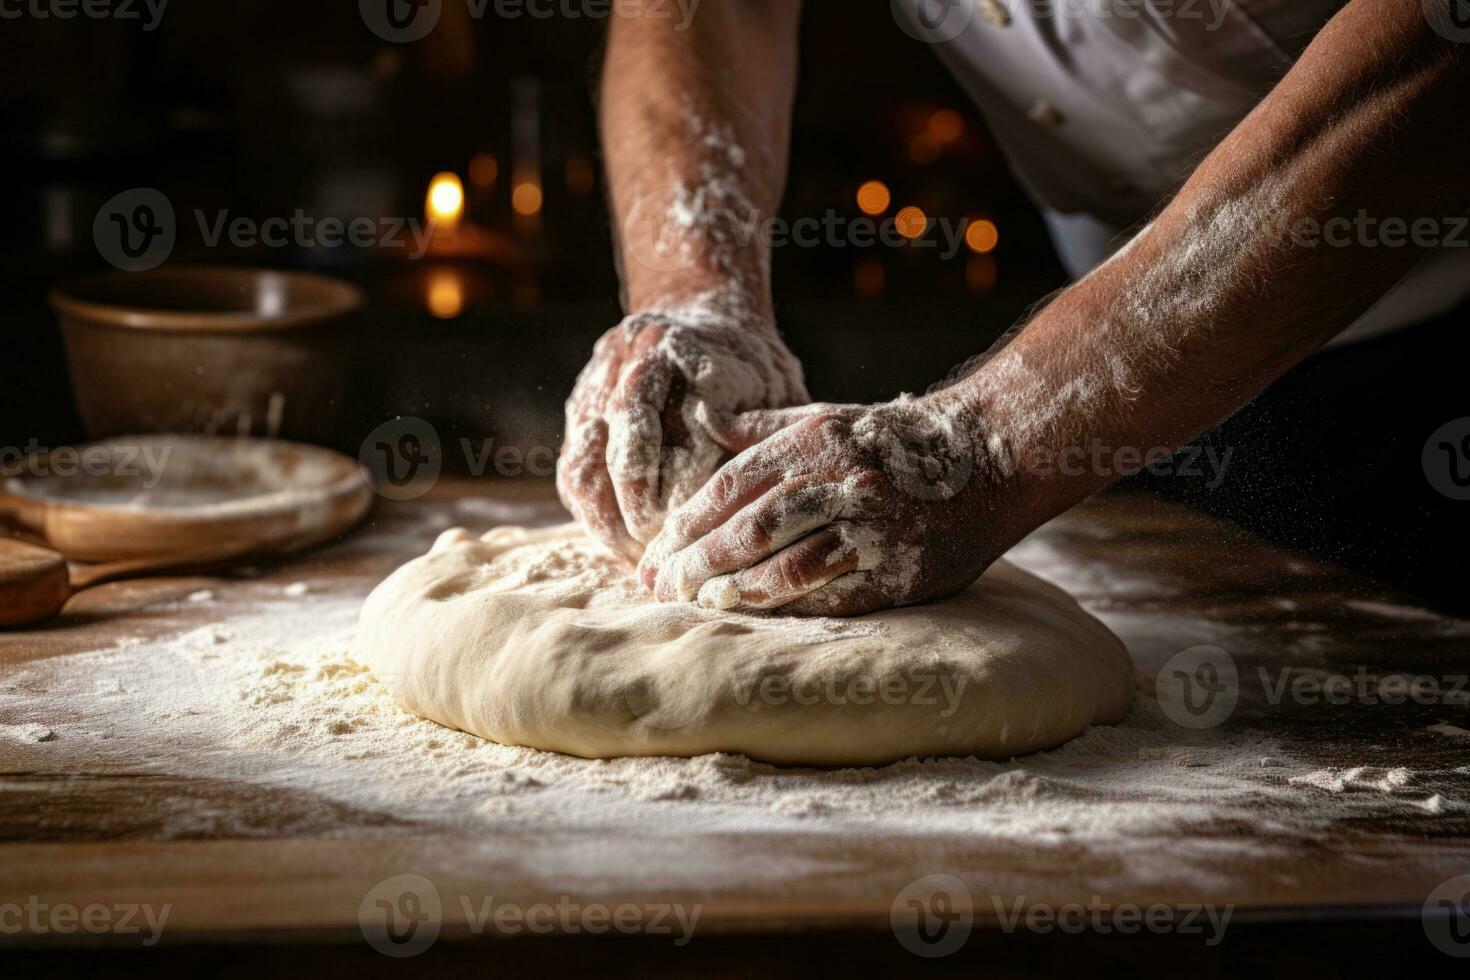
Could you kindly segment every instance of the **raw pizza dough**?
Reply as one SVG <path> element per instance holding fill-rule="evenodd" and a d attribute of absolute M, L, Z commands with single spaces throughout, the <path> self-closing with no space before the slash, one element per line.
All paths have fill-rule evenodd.
<path fill-rule="evenodd" d="M 650 601 L 577 525 L 540 529 L 499 528 L 479 538 L 460 528 L 443 533 L 428 554 L 401 567 L 371 594 L 362 613 L 359 638 L 363 659 L 408 710 L 448 726 L 501 742 L 595 758 L 733 752 L 780 764 L 872 765 L 918 756 L 956 755 L 1000 759 L 1057 746 L 1094 724 L 1114 724 L 1126 710 L 1133 687 L 1131 661 L 1119 640 L 1064 592 L 1002 560 L 966 592 L 941 602 L 843 619 L 754 616 Z"/>

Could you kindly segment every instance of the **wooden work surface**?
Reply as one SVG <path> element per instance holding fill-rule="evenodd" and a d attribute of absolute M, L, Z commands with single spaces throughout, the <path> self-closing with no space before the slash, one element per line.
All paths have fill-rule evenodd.
<path fill-rule="evenodd" d="M 1239 921 L 1375 917 L 1416 921 L 1426 897 L 1441 881 L 1470 871 L 1470 742 L 1425 732 L 1448 721 L 1470 728 L 1464 705 L 1267 704 L 1257 683 L 1242 681 L 1240 707 L 1219 738 L 1243 727 L 1288 733 L 1327 769 L 1375 764 L 1440 774 L 1421 789 L 1444 802 L 1433 815 L 1335 827 L 1320 839 L 1261 849 L 1259 858 L 1230 857 L 1228 870 L 1174 889 L 1130 880 L 1128 862 L 1054 846 L 1035 850 L 982 840 L 896 835 L 880 847 L 830 834 L 678 834 L 678 828 L 659 828 L 655 860 L 676 868 L 714 850 L 776 855 L 818 870 L 769 889 L 743 881 L 705 880 L 697 888 L 604 880 L 587 895 L 630 902 L 690 901 L 702 904 L 701 937 L 825 931 L 886 935 L 893 895 L 918 876 L 942 871 L 959 876 L 976 892 L 1027 895 L 1031 902 L 1084 902 L 1100 893 L 1110 902 L 1230 902 Z M 373 885 L 408 870 L 429 877 L 443 893 L 493 891 L 525 904 L 583 893 L 546 877 L 533 854 L 568 837 L 556 827 L 528 827 L 492 838 L 423 829 L 294 790 L 173 773 L 131 772 L 115 762 L 60 772 L 23 764 L 0 742 L 0 908 L 7 902 L 146 902 L 173 905 L 164 944 L 228 942 L 354 942 L 360 945 L 359 906 Z M 1087 604 L 1138 618 L 1187 612 L 1190 623 L 1217 623 L 1253 640 L 1234 651 L 1242 669 L 1292 650 L 1304 615 L 1329 626 L 1312 668 L 1451 677 L 1467 667 L 1465 624 L 1442 618 L 1349 573 L 1286 553 L 1212 520 L 1147 497 L 1115 493 L 1093 500 L 1039 532 L 1052 552 L 1114 569 L 1119 581 L 1163 583 L 1152 593 L 1134 585 L 1108 597 L 1105 582 Z M 444 481 L 425 501 L 383 503 L 353 539 L 249 576 L 162 579 L 106 586 L 78 596 L 60 619 L 42 629 L 0 635 L 0 684 L 19 665 L 107 648 L 119 637 L 163 637 L 231 615 L 230 596 L 297 581 L 310 582 L 312 595 L 363 594 L 410 556 L 393 530 L 423 508 L 470 496 L 510 501 L 549 497 L 543 483 Z M 1131 644 L 1143 692 L 1150 692 L 1165 654 L 1210 640 L 1196 629 L 1171 641 Z M 196 830 L 182 837 L 162 833 L 181 814 L 193 815 Z M 196 610 L 178 599 L 202 587 L 219 600 Z M 457 912 L 446 906 L 443 936 L 463 935 Z M 60 941 L 24 934 L 0 936 L 0 943 Z M 231 813 L 273 814 L 242 827 Z M 126 945 L 137 937 L 106 937 L 90 941 Z M 601 840 L 611 850 L 630 842 Z"/>

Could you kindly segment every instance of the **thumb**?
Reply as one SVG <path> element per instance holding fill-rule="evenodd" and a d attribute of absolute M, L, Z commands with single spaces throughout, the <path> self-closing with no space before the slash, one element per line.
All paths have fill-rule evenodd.
<path fill-rule="evenodd" d="M 832 405 L 820 403 L 777 409 L 764 409 L 738 413 L 722 413 L 710 409 L 702 401 L 696 409 L 696 417 L 714 442 L 731 454 L 737 454 L 786 428 L 831 409 Z"/>

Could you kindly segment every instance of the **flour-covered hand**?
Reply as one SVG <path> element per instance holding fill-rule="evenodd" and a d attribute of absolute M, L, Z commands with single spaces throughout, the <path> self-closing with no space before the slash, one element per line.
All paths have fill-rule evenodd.
<path fill-rule="evenodd" d="M 638 568 L 641 582 L 663 601 L 695 601 L 706 607 L 747 611 L 776 609 L 802 615 L 849 615 L 937 598 L 963 589 L 998 556 L 986 529 L 991 503 L 987 488 L 992 481 L 978 419 L 956 399 L 906 397 L 874 406 L 818 404 L 785 411 L 751 413 L 726 421 L 722 441 L 755 443 L 724 466 L 696 495 L 669 516 L 662 532 L 651 542 Z"/>
<path fill-rule="evenodd" d="M 783 343 L 769 318 L 750 312 L 749 306 L 721 290 L 681 305 L 631 315 L 599 340 L 566 405 L 566 440 L 558 463 L 557 484 L 563 503 L 609 548 L 631 562 L 637 561 L 647 543 L 658 533 L 668 512 L 688 499 L 716 470 L 730 452 L 711 432 L 711 419 L 755 409 L 786 407 L 809 401 L 799 362 Z"/>

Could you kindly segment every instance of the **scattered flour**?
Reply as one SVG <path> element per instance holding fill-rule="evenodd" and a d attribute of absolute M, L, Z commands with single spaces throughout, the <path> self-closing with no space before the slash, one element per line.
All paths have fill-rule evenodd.
<path fill-rule="evenodd" d="M 769 866 L 740 848 L 720 848 L 718 834 L 731 831 L 821 834 L 878 845 L 892 837 L 1006 841 L 1113 855 L 1132 881 L 1199 883 L 1229 864 L 1230 854 L 1245 857 L 1316 846 L 1324 831 L 1387 817 L 1435 822 L 1468 810 L 1446 784 L 1401 766 L 1334 768 L 1312 760 L 1312 740 L 1290 742 L 1247 727 L 1195 732 L 1175 727 L 1145 694 L 1122 725 L 1093 729 L 1060 749 L 1001 764 L 965 759 L 910 760 L 882 768 L 821 770 L 777 768 L 738 756 L 589 760 L 495 744 L 412 717 L 397 708 L 374 677 L 351 657 L 360 599 L 319 592 L 286 600 L 277 586 L 248 580 L 231 586 L 229 617 L 160 642 L 129 639 L 89 653 L 38 661 L 0 673 L 0 769 L 62 771 L 82 762 L 304 791 L 362 812 L 390 817 L 381 832 L 446 828 L 467 832 L 599 833 L 541 857 L 557 872 L 668 876 L 647 838 L 650 827 L 712 837 L 705 865 L 683 869 L 693 882 L 714 871 L 736 878 L 802 875 L 812 869 Z M 1105 587 L 1097 572 L 1032 543 L 1011 557 L 1071 587 L 1128 642 L 1136 656 L 1155 659 L 1210 624 L 1175 621 L 1160 636 L 1162 618 L 1098 607 L 1086 593 Z M 426 549 L 438 522 L 430 521 L 388 538 L 409 555 Z M 261 820 L 244 826 L 269 827 L 269 795 L 260 794 Z M 163 834 L 192 832 L 183 823 Z"/>

